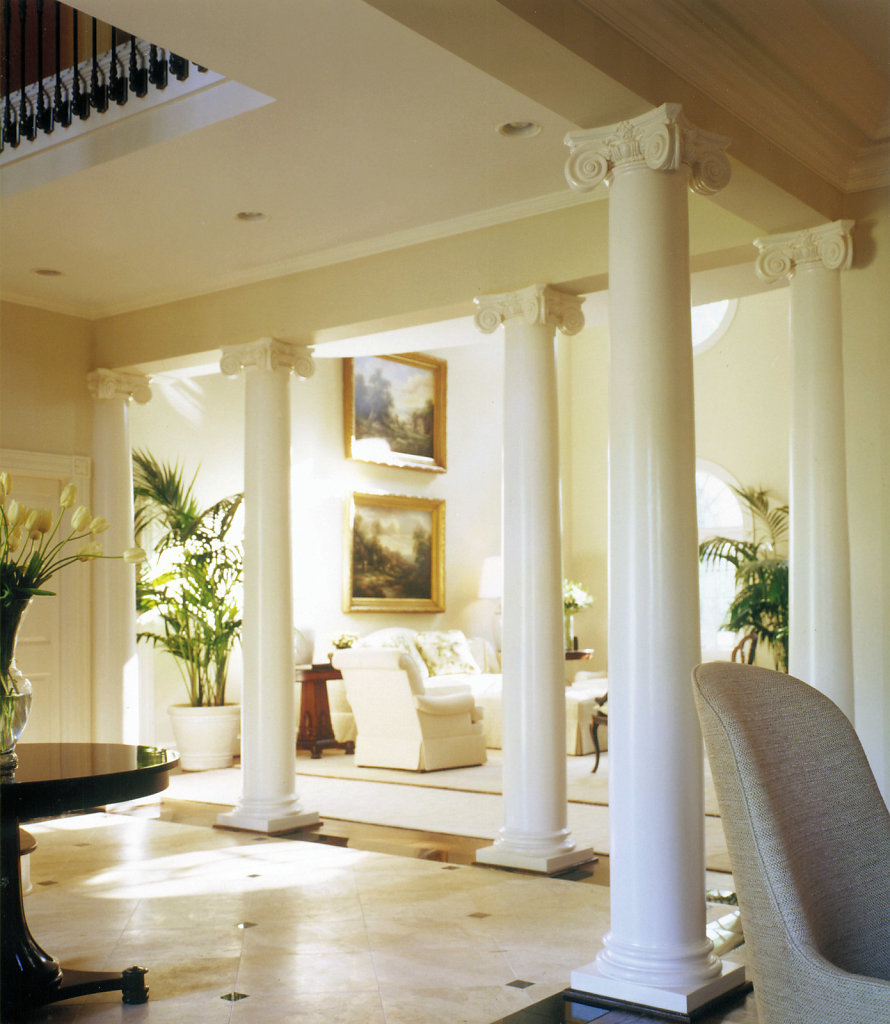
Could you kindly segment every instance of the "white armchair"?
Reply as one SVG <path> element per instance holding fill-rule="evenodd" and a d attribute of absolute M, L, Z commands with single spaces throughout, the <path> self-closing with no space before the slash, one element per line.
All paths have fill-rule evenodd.
<path fill-rule="evenodd" d="M 486 761 L 486 742 L 483 725 L 483 714 L 468 686 L 440 687 L 428 694 L 412 657 L 396 648 L 366 648 L 341 649 L 334 654 L 333 664 L 341 672 L 348 700 L 354 714 L 356 730 L 355 761 L 356 766 L 397 768 L 416 771 L 425 771 L 481 764 Z"/>

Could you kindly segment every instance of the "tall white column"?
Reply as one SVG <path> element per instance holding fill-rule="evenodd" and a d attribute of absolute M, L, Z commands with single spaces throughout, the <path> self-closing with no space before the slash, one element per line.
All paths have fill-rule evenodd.
<path fill-rule="evenodd" d="M 580 299 L 539 284 L 517 292 L 477 298 L 476 326 L 488 334 L 505 325 L 503 500 L 503 797 L 505 822 L 494 845 L 477 851 L 479 862 L 552 874 L 593 858 L 592 849 L 577 849 L 567 825 L 567 791 L 565 757 L 565 701 L 557 390 L 554 335 L 557 326 L 565 334 L 576 334 L 583 325 Z"/>
<path fill-rule="evenodd" d="M 244 506 L 245 510 L 242 720 L 242 790 L 237 807 L 217 819 L 220 826 L 272 834 L 290 831 L 319 822 L 318 813 L 303 811 L 295 792 L 296 760 L 291 521 L 290 512 L 290 455 L 291 433 L 289 382 L 291 371 L 306 379 L 316 370 L 309 349 L 277 339 L 262 339 L 251 344 L 223 349 L 221 371 L 229 375 L 246 374 Z"/>
<path fill-rule="evenodd" d="M 151 729 L 151 723 L 142 723 L 140 686 L 136 644 L 136 597 L 134 568 L 116 561 L 95 560 L 91 565 L 92 619 L 92 670 L 93 674 L 92 735 L 94 742 L 145 742 L 142 728 Z M 90 504 L 93 514 L 105 517 L 111 525 L 98 539 L 109 554 L 117 554 L 133 546 L 133 487 L 128 405 L 131 399 L 145 405 L 151 398 L 149 379 L 144 376 L 100 369 L 88 374 L 88 386 L 95 401 L 93 417 L 93 454 L 94 466 L 91 498 L 83 495 L 83 504 Z"/>
<path fill-rule="evenodd" d="M 571 154 L 565 171 L 572 188 L 586 192 L 606 180 L 609 185 L 610 418 L 609 437 L 609 723 L 611 928 L 595 961 L 572 972 L 572 988 L 628 1003 L 690 1014 L 744 981 L 743 969 L 716 959 L 706 933 L 702 740 L 693 703 L 690 672 L 700 659 L 693 388 L 687 188 L 710 195 L 729 182 L 728 140 L 699 131 L 686 122 L 678 105 L 668 104 L 629 122 L 568 135 Z"/>
<path fill-rule="evenodd" d="M 849 541 L 847 512 L 842 319 L 840 272 L 852 264 L 851 220 L 842 220 L 810 230 L 758 239 L 757 273 L 766 281 L 790 280 L 791 418 L 790 455 L 789 670 L 830 697 L 852 721 L 854 696 Z"/>

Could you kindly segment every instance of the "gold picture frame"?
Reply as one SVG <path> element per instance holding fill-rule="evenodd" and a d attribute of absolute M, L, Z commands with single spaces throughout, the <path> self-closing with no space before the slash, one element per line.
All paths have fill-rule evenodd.
<path fill-rule="evenodd" d="M 438 472 L 446 471 L 446 412 L 447 362 L 424 354 L 410 353 L 390 356 L 358 356 L 344 360 L 344 417 L 346 456 L 354 460 L 390 466 Z"/>
<path fill-rule="evenodd" d="M 344 544 L 344 575 L 343 612 L 440 612 L 445 610 L 444 538 L 445 526 L 445 500 L 437 499 L 364 493 L 353 493 L 347 502 Z"/>

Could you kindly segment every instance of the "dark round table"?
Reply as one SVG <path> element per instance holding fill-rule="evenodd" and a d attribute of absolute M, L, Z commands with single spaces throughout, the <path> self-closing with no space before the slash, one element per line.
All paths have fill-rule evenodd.
<path fill-rule="evenodd" d="M 22 743 L 17 746 L 18 764 L 13 774 L 0 776 L 0 921 L 0 1012 L 3 1022 L 24 1019 L 33 1007 L 93 992 L 121 990 L 124 1003 L 144 1003 L 148 997 L 143 968 L 131 967 L 118 974 L 67 971 L 37 944 L 27 926 L 22 898 L 19 847 L 19 822 L 54 817 L 71 812 L 90 810 L 160 792 L 168 786 L 169 772 L 179 764 L 179 753 L 156 747 L 101 743 Z"/>

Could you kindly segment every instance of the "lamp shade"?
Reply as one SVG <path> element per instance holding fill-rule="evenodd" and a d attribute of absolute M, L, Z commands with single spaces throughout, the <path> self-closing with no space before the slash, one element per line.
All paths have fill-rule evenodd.
<path fill-rule="evenodd" d="M 478 594 L 478 599 L 485 599 L 500 600 L 503 592 L 502 575 L 502 561 L 501 556 L 489 556 L 483 561 Z"/>

